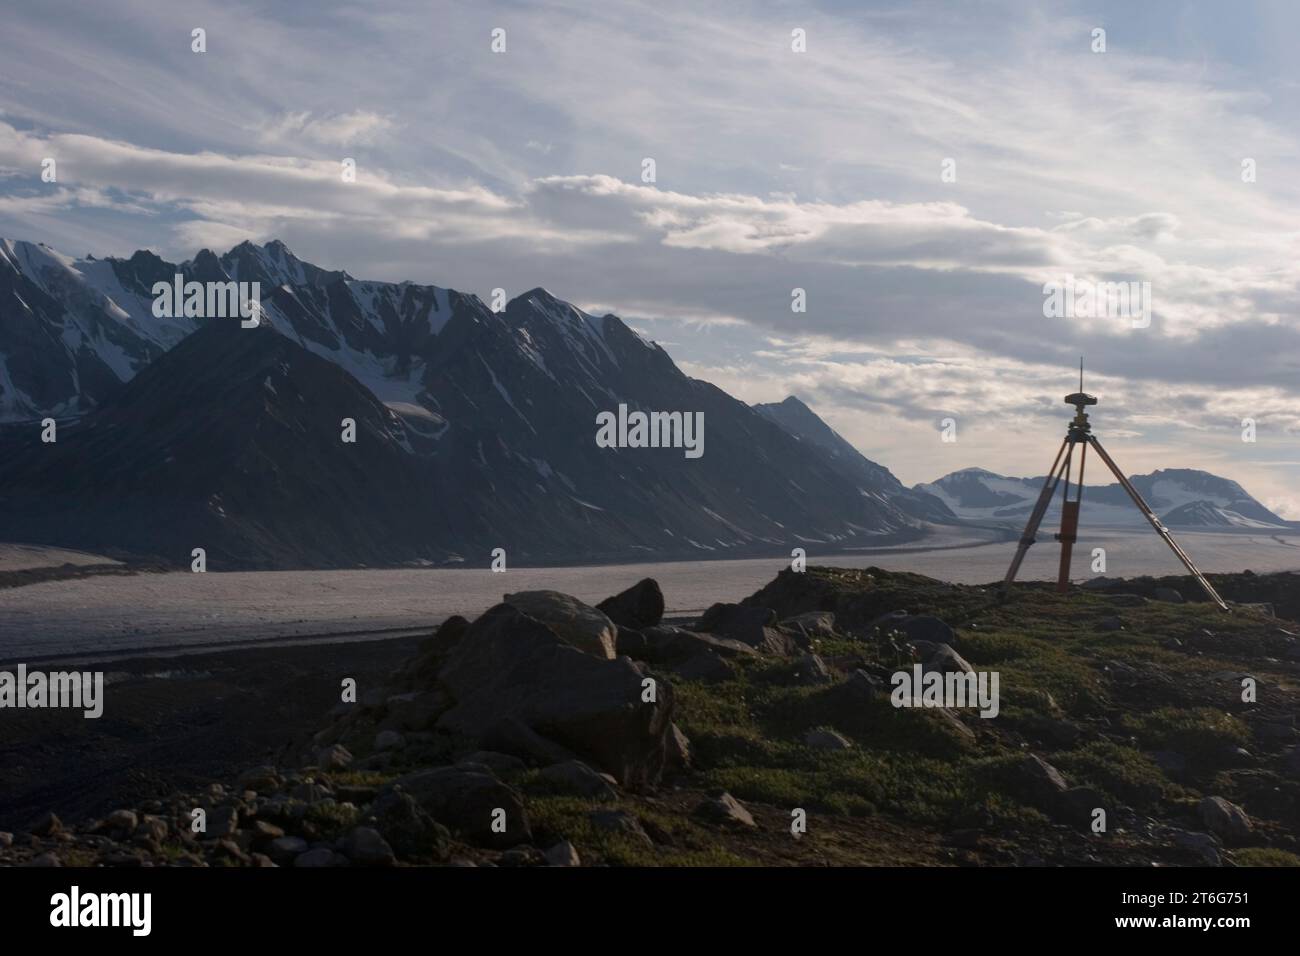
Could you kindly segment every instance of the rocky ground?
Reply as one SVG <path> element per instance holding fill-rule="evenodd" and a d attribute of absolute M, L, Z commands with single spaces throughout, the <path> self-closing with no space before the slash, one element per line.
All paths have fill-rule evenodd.
<path fill-rule="evenodd" d="M 1300 594 L 1300 575 L 1218 575 L 1213 581 L 1236 606 L 1230 615 L 1199 599 L 1188 580 L 1100 581 L 1062 596 L 1045 586 L 1019 586 L 1003 601 L 995 589 L 950 585 L 912 574 L 816 567 L 783 574 L 740 605 L 716 605 L 686 627 L 663 622 L 663 596 L 649 579 L 594 608 L 554 591 L 513 594 L 474 621 L 452 617 L 390 673 L 361 671 L 342 660 L 312 676 L 313 692 L 339 702 L 274 762 L 69 823 L 49 813 L 0 838 L 0 863 L 24 865 L 390 866 L 395 865 L 1300 865 L 1300 627 L 1286 618 Z M 989 720 L 970 710 L 895 708 L 889 678 L 917 663 L 928 671 L 997 671 L 1001 711 Z M 358 679 L 354 697 L 339 686 L 349 672 Z"/>

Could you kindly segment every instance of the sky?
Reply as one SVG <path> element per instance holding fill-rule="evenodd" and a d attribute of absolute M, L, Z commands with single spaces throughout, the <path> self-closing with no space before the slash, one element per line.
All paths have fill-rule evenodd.
<path fill-rule="evenodd" d="M 409 280 L 489 295 L 541 286 L 593 313 L 613 312 L 664 347 L 683 370 L 752 403 L 798 395 L 859 449 L 912 485 L 969 466 L 1025 477 L 1044 474 L 1063 435 L 1082 355 L 1096 433 L 1130 474 L 1166 467 L 1201 468 L 1233 479 L 1282 516 L 1300 520 L 1300 208 L 1300 4 L 1277 2 L 676 3 L 672 2 L 257 2 L 0 0 L 0 237 L 42 241 L 69 255 L 126 255 L 145 247 L 173 260 L 279 237 L 302 259 L 368 279 Z M 1045 315 L 1046 284 L 1149 282 L 1150 319 Z M 56 182 L 41 179 L 44 159 L 56 159 Z M 793 289 L 803 289 L 807 311 L 792 310 Z M 194 29 L 205 30 L 206 52 L 194 52 Z"/>

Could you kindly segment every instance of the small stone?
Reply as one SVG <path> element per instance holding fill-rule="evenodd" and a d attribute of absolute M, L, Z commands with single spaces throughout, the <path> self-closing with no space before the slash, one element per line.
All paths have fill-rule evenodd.
<path fill-rule="evenodd" d="M 206 835 L 210 838 L 220 838 L 232 836 L 237 832 L 239 823 L 239 813 L 234 807 L 222 806 L 210 810 L 207 815 L 206 826 Z"/>
<path fill-rule="evenodd" d="M 1211 866 L 1220 866 L 1222 862 L 1216 838 L 1210 834 L 1179 830 L 1173 833 L 1174 843 L 1179 847 L 1190 850 L 1196 853 L 1202 863 Z"/>
<path fill-rule="evenodd" d="M 691 768 L 691 745 L 689 740 L 675 723 L 671 725 L 669 733 L 665 740 L 667 761 L 670 766 L 683 770 Z"/>
<path fill-rule="evenodd" d="M 820 656 L 813 654 L 804 654 L 797 663 L 799 682 L 804 685 L 824 685 L 834 682 L 834 677 Z"/>
<path fill-rule="evenodd" d="M 804 743 L 814 749 L 830 751 L 841 751 L 850 749 L 854 746 L 850 740 L 835 730 L 827 728 L 815 728 L 807 732 L 804 738 Z"/>
<path fill-rule="evenodd" d="M 49 867 L 62 867 L 62 864 L 58 857 L 52 852 L 45 852 L 34 857 L 25 863 L 23 866 L 48 868 Z"/>
<path fill-rule="evenodd" d="M 757 825 L 747 808 L 730 794 L 724 791 L 710 797 L 697 806 L 695 813 L 703 818 L 722 825 L 756 829 Z"/>
<path fill-rule="evenodd" d="M 252 825 L 250 832 L 253 842 L 270 841 L 277 840 L 285 836 L 285 831 L 280 827 L 263 820 L 255 820 Z"/>
<path fill-rule="evenodd" d="M 539 850 L 530 845 L 522 844 L 508 849 L 502 853 L 498 860 L 498 865 L 510 867 L 527 866 L 539 866 L 546 865 L 546 858 Z"/>
<path fill-rule="evenodd" d="M 512 755 L 488 750 L 481 750 L 469 754 L 457 761 L 457 765 L 474 764 L 485 766 L 497 774 L 520 772 L 527 769 L 527 764 L 520 758 Z"/>
<path fill-rule="evenodd" d="M 577 760 L 553 764 L 541 771 L 541 778 L 558 789 L 592 799 L 616 799 L 617 793 L 612 784 L 612 778 L 597 772 L 587 765 Z"/>
<path fill-rule="evenodd" d="M 369 827 L 361 826 L 353 829 L 344 840 L 343 853 L 353 862 L 362 866 L 391 866 L 397 861 L 392 848 L 377 831 Z"/>
<path fill-rule="evenodd" d="M 104 821 L 109 828 L 128 831 L 134 831 L 138 825 L 138 817 L 135 812 L 127 809 L 122 809 L 111 812 Z"/>
<path fill-rule="evenodd" d="M 888 686 L 884 679 L 861 669 L 856 669 L 850 676 L 847 682 L 847 686 L 852 692 L 861 697 L 868 698 L 878 695 L 889 695 Z"/>
<path fill-rule="evenodd" d="M 316 759 L 317 765 L 324 770 L 337 770 L 346 769 L 353 761 L 353 755 L 343 744 L 335 744 L 318 751 Z"/>
<path fill-rule="evenodd" d="M 403 748 L 406 743 L 406 739 L 401 733 L 391 730 L 379 731 L 374 740 L 373 749 L 377 752 L 381 752 Z"/>
<path fill-rule="evenodd" d="M 973 667 L 948 644 L 937 644 L 934 651 L 928 657 L 923 666 L 923 672 L 962 673 L 972 673 Z"/>
<path fill-rule="evenodd" d="M 217 846 L 218 852 L 243 864 L 247 864 L 251 862 L 249 857 L 238 844 L 235 840 L 227 838 L 218 841 Z"/>
<path fill-rule="evenodd" d="M 268 854 L 278 865 L 286 865 L 293 862 L 300 856 L 306 853 L 309 849 L 309 845 L 304 839 L 294 836 L 283 836 L 272 841 L 267 849 Z"/>
<path fill-rule="evenodd" d="M 558 843 L 546 851 L 545 856 L 547 863 L 552 866 L 569 866 L 574 867 L 581 866 L 581 861 L 577 851 L 571 842 L 566 840 Z"/>
<path fill-rule="evenodd" d="M 1250 835 L 1253 830 L 1253 825 L 1249 817 L 1242 808 L 1219 796 L 1206 796 L 1199 805 L 1198 810 L 1202 821 L 1209 830 L 1217 835 L 1226 839 L 1241 839 Z"/>
<path fill-rule="evenodd" d="M 588 818 L 595 829 L 630 837 L 642 843 L 648 848 L 653 849 L 654 843 L 636 816 L 626 811 L 618 810 L 597 810 L 589 814 Z"/>
<path fill-rule="evenodd" d="M 238 782 L 241 789 L 249 789 L 262 793 L 272 792 L 280 787 L 282 783 L 277 770 L 274 766 L 264 765 L 245 771 L 240 777 Z"/>

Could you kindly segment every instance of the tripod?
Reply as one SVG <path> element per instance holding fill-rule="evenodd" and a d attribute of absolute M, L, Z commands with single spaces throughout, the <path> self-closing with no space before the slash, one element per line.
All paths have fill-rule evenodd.
<path fill-rule="evenodd" d="M 1065 403 L 1075 406 L 1076 412 L 1020 539 L 1018 548 L 1003 582 L 1002 593 L 1006 595 L 1019 570 L 1028 550 L 1036 541 L 1035 535 L 1059 484 L 1064 481 L 1060 532 L 1055 537 L 1062 544 L 1056 591 L 1063 593 L 1068 591 L 1072 548 L 1077 539 L 1077 528 L 1083 492 L 1083 479 L 1088 447 L 1092 447 L 1110 470 L 1136 506 L 1212 600 L 1224 611 L 1230 608 L 1195 565 L 1092 433 L 1085 408 L 1098 402 L 1097 398 L 1082 391 L 1082 362 L 1080 368 L 1080 392 L 1065 396 Z M 1080 449 L 1075 495 L 1071 499 L 1070 478 L 1076 446 Z"/>

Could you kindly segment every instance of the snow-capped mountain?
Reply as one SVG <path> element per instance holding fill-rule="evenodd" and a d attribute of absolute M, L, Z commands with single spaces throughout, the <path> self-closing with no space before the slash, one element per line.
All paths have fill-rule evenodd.
<path fill-rule="evenodd" d="M 221 256 L 206 251 L 175 265 L 143 250 L 126 259 L 69 259 L 41 245 L 0 243 L 0 415 L 12 422 L 12 451 L 0 464 L 0 518 L 32 539 L 145 553 L 187 563 L 191 547 L 204 546 L 218 566 L 334 565 L 465 558 L 481 564 L 499 546 L 515 561 L 711 556 L 914 539 L 936 504 L 903 488 L 884 468 L 791 432 L 777 420 L 680 371 L 662 348 L 643 339 L 613 315 L 593 316 L 539 289 L 524 292 L 496 314 L 474 296 L 435 286 L 363 281 L 298 260 L 282 243 L 243 243 Z M 155 319 L 152 286 L 179 273 L 188 281 L 261 283 L 262 329 L 241 329 L 235 319 Z M 704 414 L 704 455 L 692 461 L 678 448 L 600 447 L 595 440 L 598 414 L 630 410 Z M 46 414 L 61 419 L 57 444 L 39 443 L 37 421 Z M 339 440 L 342 417 L 357 420 L 357 444 Z M 833 433 L 808 410 L 801 427 Z"/>
<path fill-rule="evenodd" d="M 300 261 L 278 240 L 259 246 L 246 241 L 220 257 L 205 249 L 192 260 L 174 265 L 144 250 L 126 259 L 70 259 L 41 244 L 0 239 L 0 422 L 28 420 L 46 415 L 75 416 L 94 407 L 113 390 L 205 322 L 202 318 L 155 318 L 152 287 L 182 274 L 184 281 L 260 283 L 264 321 L 307 348 L 345 368 L 385 401 L 414 403 L 422 387 L 427 356 L 438 333 L 457 309 L 487 311 L 476 298 L 442 288 L 405 283 L 365 282 Z"/>
<path fill-rule="evenodd" d="M 1188 469 L 1161 469 L 1146 475 L 1133 475 L 1128 478 L 1165 525 L 1211 529 L 1289 529 L 1294 525 L 1269 511 L 1235 482 L 1203 471 Z M 980 468 L 967 468 L 913 488 L 937 496 L 960 518 L 972 521 L 1023 524 L 1035 504 L 1045 479 L 1005 477 Z M 1081 521 L 1088 525 L 1115 526 L 1139 526 L 1146 522 L 1117 481 L 1104 485 L 1084 485 Z M 1044 520 L 1046 527 L 1059 519 L 1061 492 L 1059 487 Z"/>

